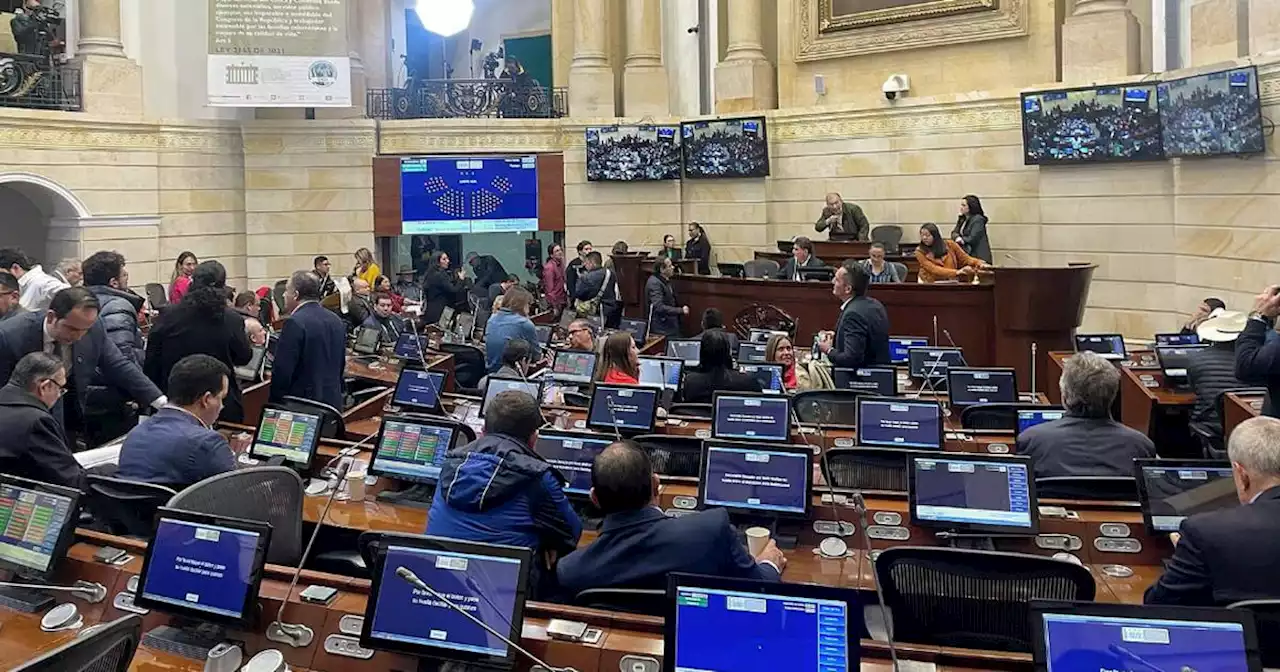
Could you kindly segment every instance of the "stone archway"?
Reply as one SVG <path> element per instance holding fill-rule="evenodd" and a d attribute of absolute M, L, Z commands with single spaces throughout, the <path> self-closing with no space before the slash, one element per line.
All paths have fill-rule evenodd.
<path fill-rule="evenodd" d="M 70 190 L 49 178 L 30 172 L 0 172 L 0 217 L 0 246 L 20 248 L 37 261 L 51 267 L 64 257 L 81 257 L 79 229 L 80 222 L 93 216 L 86 205 Z"/>

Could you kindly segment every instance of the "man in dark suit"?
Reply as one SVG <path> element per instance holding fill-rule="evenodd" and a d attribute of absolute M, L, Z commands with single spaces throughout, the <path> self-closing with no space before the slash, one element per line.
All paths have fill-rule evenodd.
<path fill-rule="evenodd" d="M 58 357 L 34 351 L 20 359 L 4 387 L 0 389 L 0 427 L 4 427 L 5 441 L 0 442 L 0 472 L 40 481 L 79 489 L 83 487 L 84 471 L 66 444 L 64 432 L 49 411 L 60 399 L 67 385 L 66 371 Z"/>
<path fill-rule="evenodd" d="M 814 247 L 812 242 L 809 238 L 801 236 L 796 238 L 793 245 L 793 256 L 779 271 L 776 277 L 780 279 L 798 281 L 803 280 L 799 274 L 799 268 L 819 268 L 824 267 L 825 263 L 814 255 Z"/>
<path fill-rule="evenodd" d="M 856 368 L 890 365 L 889 332 L 889 320 L 884 306 L 877 300 L 866 296 L 870 281 L 870 277 L 858 262 L 850 260 L 838 268 L 833 281 L 833 294 L 843 302 L 834 337 L 827 331 L 819 341 L 819 347 L 828 357 L 834 366 L 840 368 Z"/>
<path fill-rule="evenodd" d="M 487 297 L 491 286 L 505 281 L 510 275 L 496 258 L 491 255 L 480 255 L 474 251 L 467 255 L 467 261 L 472 270 L 475 279 L 471 291 L 479 301 Z"/>
<path fill-rule="evenodd" d="M 713 509 L 677 518 L 668 517 L 657 507 L 658 480 L 652 470 L 648 456 L 634 444 L 624 441 L 613 444 L 600 453 L 593 463 L 591 499 L 605 515 L 601 534 L 591 545 L 569 554 L 558 563 L 557 572 L 561 588 L 569 598 L 591 588 L 664 588 L 670 571 L 734 578 L 778 581 L 787 561 L 772 540 L 756 559 L 752 557 L 723 509 Z"/>
<path fill-rule="evenodd" d="M 54 295 L 47 311 L 27 313 L 0 323 L 0 380 L 8 380 L 21 358 L 32 352 L 45 352 L 59 358 L 69 372 L 66 396 L 53 410 L 53 415 L 62 422 L 64 430 L 84 431 L 83 420 L 89 385 L 95 380 L 95 371 L 101 375 L 97 379 L 127 395 L 141 406 L 163 407 L 165 400 L 161 392 L 146 376 L 136 362 L 124 356 L 110 339 L 98 318 L 100 305 L 93 293 L 82 287 L 63 289 Z"/>
<path fill-rule="evenodd" d="M 1179 534 L 1172 535 L 1175 550 L 1162 578 L 1145 593 L 1144 603 L 1192 606 L 1224 606 L 1243 600 L 1280 598 L 1280 575 L 1275 570 L 1275 559 L 1280 556 L 1280 419 L 1258 416 L 1238 425 L 1229 437 L 1228 452 L 1240 506 L 1190 516 L 1182 521 Z"/>
<path fill-rule="evenodd" d="M 1265 385 L 1268 391 L 1261 414 L 1273 417 L 1280 417 L 1280 340 L 1266 338 L 1275 328 L 1277 316 L 1280 316 L 1280 285 L 1273 285 L 1266 288 L 1256 297 L 1253 311 L 1249 314 L 1246 326 L 1236 341 L 1235 356 L 1235 372 L 1237 379 L 1247 384 Z"/>
<path fill-rule="evenodd" d="M 828 231 L 831 240 L 857 240 L 862 241 L 869 240 L 870 224 L 862 209 L 856 204 L 845 202 L 839 193 L 832 192 L 827 194 L 823 211 L 815 224 L 815 230 L 819 232 Z"/>
<path fill-rule="evenodd" d="M 342 319 L 320 305 L 320 282 L 315 275 L 306 271 L 298 271 L 293 274 L 286 288 L 286 308 L 292 315 L 286 320 L 277 345 L 269 397 L 271 401 L 278 401 L 287 396 L 294 396 L 327 404 L 341 412 L 343 408 L 343 389 L 346 360 L 346 331 Z"/>

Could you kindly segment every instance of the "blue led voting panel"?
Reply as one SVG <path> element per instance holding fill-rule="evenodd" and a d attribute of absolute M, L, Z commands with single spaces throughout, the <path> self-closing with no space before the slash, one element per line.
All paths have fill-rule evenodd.
<path fill-rule="evenodd" d="M 80 493 L 72 489 L 0 474 L 0 567 L 24 577 L 45 579 L 55 568 L 56 562 L 64 553 L 74 533 Z"/>
<path fill-rule="evenodd" d="M 539 382 L 527 382 L 517 379 L 496 378 L 490 377 L 488 381 L 480 410 L 479 416 L 484 417 L 486 411 L 494 397 L 505 391 L 517 391 L 525 393 L 537 400 L 542 398 Z"/>
<path fill-rule="evenodd" d="M 682 359 L 662 357 L 639 357 L 639 365 L 640 369 L 639 380 L 640 385 L 652 386 L 673 390 L 678 388 L 684 363 Z"/>
<path fill-rule="evenodd" d="M 402 234 L 453 234 L 536 231 L 538 227 L 538 197 L 536 156 L 518 156 L 514 157 L 443 157 L 407 158 L 401 160 L 402 206 Z"/>
<path fill-rule="evenodd" d="M 443 421 L 430 421 L 405 417 L 385 417 L 381 425 L 378 441 L 369 469 L 372 474 L 415 483 L 435 483 L 439 478 L 444 458 L 452 446 L 456 428 L 450 423 Z"/>
<path fill-rule="evenodd" d="M 716 392 L 713 397 L 712 436 L 719 439 L 741 439 L 786 442 L 790 440 L 790 399 L 784 396 L 775 396 L 755 394 Z"/>
<path fill-rule="evenodd" d="M 1076 352 L 1092 351 L 1106 358 L 1120 359 L 1126 357 L 1127 353 L 1122 334 L 1076 334 L 1075 339 Z"/>
<path fill-rule="evenodd" d="M 595 384 L 588 413 L 587 426 L 593 429 L 608 430 L 616 429 L 632 432 L 647 432 L 653 430 L 658 404 L 658 390 L 652 387 L 620 385 Z"/>
<path fill-rule="evenodd" d="M 595 352 L 572 350 L 561 350 L 556 352 L 550 374 L 551 378 L 557 381 L 572 383 L 588 383 L 593 379 L 597 363 L 597 356 Z"/>
<path fill-rule="evenodd" d="M 612 438 L 599 435 L 543 430 L 538 433 L 536 452 L 563 475 L 569 482 L 563 489 L 567 494 L 581 495 L 589 495 L 591 487 L 591 471 L 595 457 L 612 443 Z"/>
<path fill-rule="evenodd" d="M 1030 428 L 1047 422 L 1051 422 L 1065 417 L 1065 411 L 1062 407 L 1051 406 L 1040 409 L 1019 409 L 1017 412 L 1017 425 L 1016 434 L 1020 434 Z"/>
<path fill-rule="evenodd" d="M 937 403 L 929 401 L 882 398 L 871 398 L 859 397 L 857 404 L 857 440 L 859 444 L 869 446 L 886 446 L 940 450 L 943 446 L 943 422 L 940 408 Z"/>
<path fill-rule="evenodd" d="M 1225 461 L 1201 460 L 1180 460 L 1144 458 L 1135 460 L 1140 505 L 1147 528 L 1152 533 L 1176 532 L 1185 518 L 1192 515 L 1239 506 L 1230 464 Z"/>
<path fill-rule="evenodd" d="M 893 397 L 897 395 L 896 371 L 891 368 L 866 368 L 860 369 L 834 368 L 832 372 L 836 389 L 845 389 L 885 397 Z"/>
<path fill-rule="evenodd" d="M 445 382 L 445 373 L 441 372 L 423 370 L 406 367 L 401 370 L 393 398 L 393 404 L 431 411 L 438 409 L 440 394 Z"/>
<path fill-rule="evenodd" d="M 1033 483 L 1030 476 L 1030 460 L 1023 457 L 984 457 L 972 459 L 952 459 L 912 456 L 910 472 L 909 501 L 913 523 L 921 526 L 971 532 L 1034 534 L 1037 528 L 1038 518 Z"/>
<path fill-rule="evenodd" d="M 905 336 L 891 336 L 889 340 L 890 346 L 890 360 L 892 364 L 905 364 L 909 362 L 909 348 L 926 347 L 930 344 L 926 337 Z"/>
<path fill-rule="evenodd" d="M 704 507 L 721 507 L 736 512 L 793 516 L 805 516 L 809 510 L 812 473 L 812 452 L 808 447 L 786 446 L 759 446 L 746 444 L 714 443 L 704 443 L 702 477 L 700 484 L 700 499 Z"/>
<path fill-rule="evenodd" d="M 784 391 L 783 368 L 781 364 L 773 364 L 758 363 L 754 364 L 739 364 L 739 371 L 756 379 L 765 393 L 780 393 Z"/>
<path fill-rule="evenodd" d="M 267 459 L 278 456 L 297 468 L 306 469 L 310 467 L 319 441 L 320 416 L 268 406 L 263 412 L 257 435 L 250 451 L 251 456 L 260 459 Z"/>
<path fill-rule="evenodd" d="M 1015 370 L 1011 368 L 987 368 L 949 367 L 947 372 L 949 401 L 954 408 L 984 403 L 1014 403 L 1018 401 L 1017 384 Z"/>

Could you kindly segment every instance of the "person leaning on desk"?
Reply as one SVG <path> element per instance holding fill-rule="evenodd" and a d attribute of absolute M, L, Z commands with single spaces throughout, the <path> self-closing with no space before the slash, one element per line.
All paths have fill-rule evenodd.
<path fill-rule="evenodd" d="M 920 242 L 915 253 L 916 259 L 919 265 L 918 278 L 919 283 L 932 283 L 942 280 L 970 281 L 977 271 L 989 268 L 987 263 L 966 253 L 958 243 L 943 238 L 935 223 L 925 223 L 920 230 Z"/>
<path fill-rule="evenodd" d="M 816 232 L 830 231 L 829 235 L 832 240 L 853 240 L 864 241 L 869 240 L 870 232 L 870 224 L 863 211 L 859 206 L 844 201 L 839 193 L 832 192 L 827 194 L 823 211 L 815 224 Z"/>

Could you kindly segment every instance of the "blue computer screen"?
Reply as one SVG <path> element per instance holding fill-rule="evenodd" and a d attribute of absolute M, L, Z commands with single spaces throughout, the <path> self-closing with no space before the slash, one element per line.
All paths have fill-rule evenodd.
<path fill-rule="evenodd" d="M 447 426 L 397 420 L 385 420 L 373 459 L 372 469 L 393 478 L 433 482 L 439 478 L 443 461 L 453 442 L 453 429 Z"/>
<path fill-rule="evenodd" d="M 923 401 L 860 399 L 858 406 L 857 429 L 857 439 L 859 444 L 932 449 L 942 449 L 942 412 L 936 403 Z"/>
<path fill-rule="evenodd" d="M 144 599 L 208 613 L 212 615 L 240 619 L 246 602 L 247 592 L 253 587 L 260 535 L 254 532 L 167 518 L 162 518 L 158 524 L 155 536 L 149 547 L 150 557 L 144 584 L 138 589 Z"/>
<path fill-rule="evenodd" d="M 837 389 L 847 389 L 879 396 L 892 397 L 897 395 L 897 375 L 895 370 L 891 368 L 875 368 L 859 369 L 835 368 L 832 372 L 835 385 Z"/>
<path fill-rule="evenodd" d="M 939 459 L 914 457 L 914 477 L 911 497 L 917 519 L 923 522 L 970 524 L 1030 529 L 1033 525 L 1028 469 L 1028 464 L 977 459 Z"/>
<path fill-rule="evenodd" d="M 1014 403 L 1018 399 L 1015 372 L 1011 369 L 952 368 L 948 370 L 948 390 L 950 402 L 954 406 L 964 406 L 985 403 Z"/>
<path fill-rule="evenodd" d="M 534 156 L 510 157 L 434 157 L 403 159 L 401 163 L 402 198 L 402 233 L 406 235 L 425 235 L 537 231 L 538 225 L 537 162 Z"/>
<path fill-rule="evenodd" d="M 411 359 L 418 360 L 422 358 L 421 347 L 424 341 L 419 334 L 410 331 L 400 334 L 394 348 L 394 352 L 395 356 L 406 359 Z"/>
<path fill-rule="evenodd" d="M 811 456 L 804 451 L 778 451 L 764 448 L 718 445 L 709 445 L 706 449 L 706 466 L 703 478 L 704 506 L 722 507 L 804 515 L 807 510 L 809 491 L 808 484 L 812 473 Z"/>
<path fill-rule="evenodd" d="M 1116 334 L 1078 334 L 1075 338 L 1076 351 L 1091 351 L 1108 358 L 1117 358 L 1122 357 L 1127 353 L 1122 335 Z"/>
<path fill-rule="evenodd" d="M 1182 333 L 1162 333 L 1156 335 L 1156 344 L 1163 346 L 1196 345 L 1200 343 L 1200 337 L 1195 333 L 1184 334 Z"/>
<path fill-rule="evenodd" d="M 396 574 L 397 568 L 406 567 L 423 582 L 497 631 L 510 636 L 522 570 L 521 562 L 514 558 L 458 553 L 391 545 L 387 550 L 369 634 L 370 638 L 420 646 L 429 649 L 455 650 L 501 657 L 508 654 L 508 645 L 427 592 L 417 588 Z"/>
<path fill-rule="evenodd" d="M 1146 672 L 1150 670 L 1237 672 L 1249 672 L 1244 628 L 1238 623 L 1179 621 L 1045 613 L 1043 619 L 1046 669 L 1050 672 L 1065 672 L 1115 670 Z"/>
<path fill-rule="evenodd" d="M 684 364 L 684 360 L 668 358 L 655 358 L 639 357 L 640 370 L 639 383 L 643 385 L 655 386 L 673 390 L 677 389 L 679 385 L 681 372 Z"/>
<path fill-rule="evenodd" d="M 929 344 L 927 338 L 921 337 L 890 337 L 890 359 L 892 364 L 906 364 L 909 360 L 909 354 L 908 349 L 915 347 L 927 347 Z"/>
<path fill-rule="evenodd" d="M 763 391 L 767 393 L 780 393 L 784 391 L 783 371 L 782 365 L 773 364 L 752 363 L 754 364 L 739 364 L 740 372 L 750 375 L 759 382 Z"/>
<path fill-rule="evenodd" d="M 714 398 L 712 433 L 715 438 L 726 439 L 751 439 L 775 441 L 788 441 L 790 436 L 790 426 L 789 399 L 784 397 L 772 398 L 757 396 L 717 394 Z"/>
<path fill-rule="evenodd" d="M 588 495 L 592 486 L 591 471 L 595 457 L 612 443 L 612 439 L 605 437 L 597 437 L 551 432 L 539 432 L 535 451 L 569 480 L 563 491 L 573 494 Z"/>
<path fill-rule="evenodd" d="M 594 427 L 615 427 L 627 430 L 649 431 L 653 428 L 657 402 L 658 390 L 654 388 L 609 386 L 598 385 L 594 390 L 588 416 L 588 425 Z"/>
<path fill-rule="evenodd" d="M 741 342 L 739 346 L 736 359 L 740 363 L 762 363 L 767 361 L 766 352 L 767 344 L 745 342 Z"/>
<path fill-rule="evenodd" d="M 394 404 L 434 410 L 438 405 L 440 392 L 445 382 L 445 374 L 442 372 L 424 371 L 416 369 L 404 368 L 401 373 L 393 399 Z"/>
<path fill-rule="evenodd" d="M 791 672 L 850 672 L 859 669 L 859 652 L 848 650 L 849 640 L 856 639 L 857 633 L 851 634 L 851 612 L 858 607 L 847 602 L 696 588 L 676 587 L 674 672 L 703 672 L 709 670 L 751 671 L 784 670 Z"/>
<path fill-rule="evenodd" d="M 1018 423 L 1017 428 L 1018 434 L 1030 428 L 1043 423 L 1061 419 L 1065 416 L 1065 411 L 1059 407 L 1055 409 L 1036 410 L 1018 409 Z"/>

